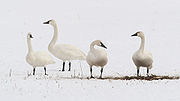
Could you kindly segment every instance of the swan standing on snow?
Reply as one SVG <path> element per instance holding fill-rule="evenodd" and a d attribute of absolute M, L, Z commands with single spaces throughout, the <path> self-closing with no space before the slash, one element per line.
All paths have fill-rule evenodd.
<path fill-rule="evenodd" d="M 100 66 L 101 68 L 101 73 L 100 78 L 102 78 L 102 74 L 104 66 L 106 65 L 108 61 L 107 56 L 107 54 L 104 49 L 98 49 L 94 48 L 95 45 L 100 46 L 104 48 L 106 48 L 106 46 L 99 40 L 95 40 L 97 41 L 93 41 L 90 46 L 90 51 L 89 51 L 87 56 L 86 59 L 86 60 L 90 67 L 91 78 L 95 78 L 92 76 L 92 66 Z"/>
<path fill-rule="evenodd" d="M 54 64 L 55 63 L 53 59 L 48 53 L 44 51 L 40 51 L 34 52 L 32 48 L 31 42 L 31 38 L 33 38 L 31 34 L 29 33 L 28 32 L 27 39 L 28 49 L 28 53 L 26 57 L 26 59 L 27 63 L 31 65 L 33 68 L 33 75 L 35 75 L 35 68 L 38 67 L 44 67 L 45 75 L 47 75 L 46 70 L 46 65 L 50 64 Z"/>
<path fill-rule="evenodd" d="M 63 62 L 63 67 L 62 71 L 65 71 L 65 61 L 69 61 L 69 72 L 71 69 L 71 60 L 84 60 L 86 59 L 86 55 L 79 49 L 74 46 L 67 44 L 56 44 L 56 42 L 58 38 L 58 30 L 55 20 L 49 20 L 49 21 L 42 23 L 45 24 L 49 24 L 53 26 L 54 28 L 54 35 L 50 43 L 49 44 L 48 49 L 53 55 L 59 59 L 61 59 Z"/>
<path fill-rule="evenodd" d="M 146 67 L 147 69 L 147 77 L 149 74 L 149 69 L 151 69 L 152 68 L 153 58 L 151 53 L 147 51 L 144 51 L 145 38 L 143 32 L 139 31 L 140 32 L 137 32 L 134 34 L 130 36 L 137 36 L 141 38 L 141 44 L 139 50 L 134 53 L 132 57 L 133 61 L 137 68 L 137 76 L 139 76 L 139 68 L 142 67 Z"/>

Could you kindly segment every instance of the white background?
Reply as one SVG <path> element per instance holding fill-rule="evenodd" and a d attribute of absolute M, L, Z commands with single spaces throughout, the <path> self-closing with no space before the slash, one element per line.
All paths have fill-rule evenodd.
<path fill-rule="evenodd" d="M 119 0 L 39 0 L 31 0 L 27 1 L 23 0 L 7 0 L 3 1 L 1 0 L 0 3 L 0 50 L 0 77 L 1 75 L 0 98 L 7 100 L 15 99 L 28 100 L 51 100 L 52 98 L 55 100 L 95 100 L 114 100 L 118 101 L 139 100 L 157 101 L 164 100 L 178 101 L 180 99 L 179 94 L 180 93 L 178 84 L 180 84 L 180 80 L 168 81 L 153 81 L 149 82 L 145 81 L 121 81 L 81 80 L 71 80 L 61 79 L 61 76 L 67 76 L 74 75 L 74 72 L 81 74 L 79 66 L 80 61 L 73 61 L 72 68 L 72 72 L 68 72 L 62 73 L 57 71 L 62 65 L 62 61 L 56 59 L 56 64 L 48 66 L 49 77 L 43 77 L 43 69 L 37 69 L 37 77 L 41 79 L 36 81 L 36 77 L 31 77 L 24 80 L 23 78 L 27 76 L 27 72 L 31 72 L 32 70 L 31 66 L 26 63 L 25 58 L 27 51 L 27 46 L 26 37 L 28 32 L 32 32 L 33 38 L 32 43 L 34 50 L 47 50 L 48 45 L 53 35 L 53 28 L 48 25 L 43 25 L 43 22 L 52 19 L 56 20 L 59 31 L 58 43 L 66 43 L 75 45 L 87 54 L 91 42 L 99 38 L 108 48 L 107 51 L 109 60 L 107 65 L 104 69 L 103 76 L 128 75 L 136 75 L 136 69 L 132 61 L 131 56 L 140 47 L 140 39 L 136 37 L 129 37 L 137 31 L 143 31 L 146 39 L 145 48 L 146 49 L 152 52 L 154 59 L 153 68 L 149 73 L 161 75 L 179 75 L 180 71 L 180 33 L 179 29 L 180 25 L 180 0 Z M 84 77 L 89 77 L 89 69 L 87 63 L 81 61 Z M 55 79 L 58 79 L 62 88 L 58 89 L 54 85 Z M 12 72 L 12 78 L 6 77 L 11 68 Z M 94 68 L 94 72 L 98 77 L 100 70 Z M 140 74 L 145 75 L 146 70 L 142 69 Z M 12 88 L 16 85 L 19 87 Z M 71 92 L 66 91 L 71 89 Z M 53 79 L 49 78 L 51 75 Z M 21 89 L 20 91 L 16 89 Z"/>

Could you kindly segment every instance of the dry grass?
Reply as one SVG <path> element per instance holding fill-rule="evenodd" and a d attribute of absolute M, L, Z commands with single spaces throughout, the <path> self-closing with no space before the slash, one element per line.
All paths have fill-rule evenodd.
<path fill-rule="evenodd" d="M 106 80 L 107 79 L 112 80 L 146 80 L 150 81 L 155 80 L 165 80 L 163 79 L 171 80 L 175 80 L 180 78 L 179 76 L 162 76 L 156 75 L 153 75 L 149 76 L 138 76 L 140 77 L 134 76 L 129 76 L 115 77 L 105 77 L 101 79 Z"/>
<path fill-rule="evenodd" d="M 134 76 L 124 76 L 116 77 L 110 76 L 101 78 L 95 77 L 96 78 L 82 77 L 77 76 L 73 77 L 58 77 L 60 76 L 56 77 L 48 76 L 38 77 L 35 79 L 53 79 L 57 80 L 64 79 L 74 79 L 89 80 L 97 79 L 100 80 L 145 80 L 149 81 L 156 80 L 175 80 L 180 79 L 180 76 L 164 76 L 156 75 L 153 75 L 149 76 L 138 76 L 140 77 Z"/>

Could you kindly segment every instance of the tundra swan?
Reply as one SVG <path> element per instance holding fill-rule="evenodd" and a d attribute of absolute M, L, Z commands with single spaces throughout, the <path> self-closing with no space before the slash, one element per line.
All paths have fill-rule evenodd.
<path fill-rule="evenodd" d="M 67 44 L 56 44 L 56 42 L 58 38 L 58 30 L 57 25 L 55 21 L 56 20 L 49 20 L 49 21 L 42 23 L 45 24 L 49 24 L 53 26 L 54 30 L 54 35 L 50 43 L 49 42 L 48 50 L 57 58 L 63 61 L 63 67 L 62 71 L 65 71 L 65 61 L 69 61 L 69 72 L 71 69 L 71 60 L 84 60 L 86 59 L 86 55 L 79 49 L 74 46 Z"/>
<path fill-rule="evenodd" d="M 47 52 L 43 51 L 38 51 L 34 52 L 32 48 L 31 42 L 31 38 L 33 38 L 32 34 L 30 33 L 28 33 L 27 38 L 28 49 L 28 53 L 26 57 L 26 59 L 27 63 L 31 65 L 33 68 L 33 75 L 35 75 L 35 68 L 38 67 L 44 67 L 45 75 L 47 75 L 46 70 L 46 65 L 50 64 L 54 64 L 55 63 L 52 57 L 53 56 L 50 56 Z"/>
<path fill-rule="evenodd" d="M 90 46 L 90 51 L 88 52 L 88 56 L 87 54 L 86 60 L 90 67 L 91 78 L 95 78 L 92 76 L 92 66 L 96 66 L 101 67 L 101 73 L 100 78 L 102 78 L 102 74 L 104 66 L 107 64 L 108 60 L 106 51 L 103 49 L 98 49 L 94 48 L 95 45 L 100 46 L 104 48 L 106 48 L 106 47 L 100 40 L 96 40 L 92 42 Z"/>
<path fill-rule="evenodd" d="M 134 53 L 132 57 L 133 61 L 137 68 L 137 76 L 139 76 L 139 71 L 140 67 L 146 67 L 147 69 L 147 77 L 149 74 L 149 69 L 151 69 L 152 68 L 153 58 L 151 53 L 147 51 L 144 51 L 145 37 L 143 33 L 144 32 L 138 31 L 140 32 L 137 32 L 134 34 L 130 36 L 137 36 L 141 38 L 141 44 L 139 50 L 138 50 Z"/>

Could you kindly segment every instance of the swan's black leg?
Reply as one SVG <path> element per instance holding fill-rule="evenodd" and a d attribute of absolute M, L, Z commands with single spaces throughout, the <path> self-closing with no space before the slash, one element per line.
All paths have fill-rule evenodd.
<path fill-rule="evenodd" d="M 101 68 L 101 74 L 99 78 L 102 78 L 103 68 Z"/>
<path fill-rule="evenodd" d="M 139 68 L 137 68 L 137 75 L 139 78 Z"/>
<path fill-rule="evenodd" d="M 33 75 L 35 75 L 35 68 L 33 68 Z"/>
<path fill-rule="evenodd" d="M 45 75 L 47 75 L 46 71 L 46 67 L 44 67 Z"/>
<path fill-rule="evenodd" d="M 65 71 L 65 62 L 63 62 L 63 67 L 62 71 Z"/>
<path fill-rule="evenodd" d="M 69 70 L 68 71 L 72 70 L 71 69 L 71 62 L 69 62 Z"/>
<path fill-rule="evenodd" d="M 147 76 L 149 76 L 149 68 L 147 68 Z"/>
<path fill-rule="evenodd" d="M 90 68 L 91 77 L 89 78 L 94 78 L 92 75 L 92 65 Z"/>

